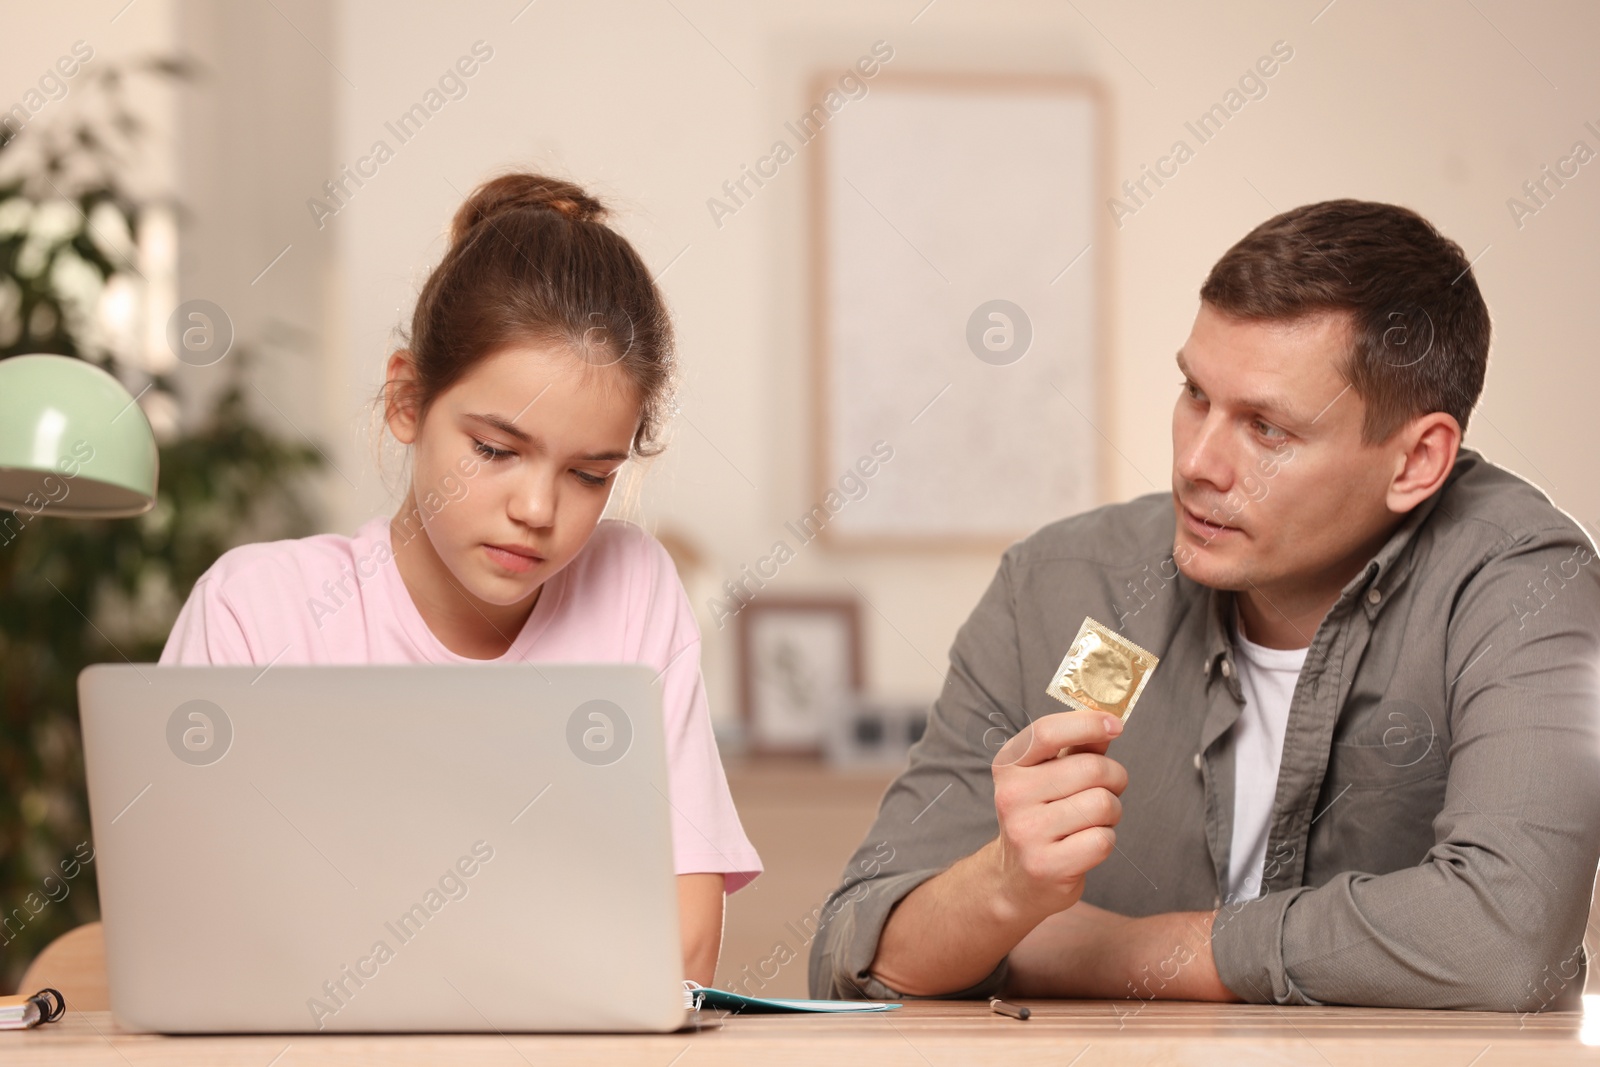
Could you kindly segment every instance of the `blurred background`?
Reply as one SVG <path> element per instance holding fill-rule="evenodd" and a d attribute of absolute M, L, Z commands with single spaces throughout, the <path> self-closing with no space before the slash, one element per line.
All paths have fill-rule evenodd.
<path fill-rule="evenodd" d="M 1251 227 L 1287 207 L 1340 196 L 1392 201 L 1419 211 L 1466 250 L 1495 320 L 1489 382 L 1466 443 L 1535 483 L 1592 531 L 1600 513 L 1596 479 L 1595 247 L 1600 221 L 1600 69 L 1591 61 L 1600 12 L 1590 4 L 1457 0 L 1391 5 L 1352 0 L 1209 4 L 942 0 L 379 3 L 369 0 L 87 0 L 14 12 L 0 41 L 0 356 L 55 351 L 106 365 L 137 395 L 162 444 L 161 504 L 135 521 L 14 523 L 0 539 L 0 989 L 54 936 L 96 916 L 92 859 L 70 880 L 60 862 L 90 847 L 72 687 L 79 667 L 94 660 L 153 660 L 192 582 L 225 547 L 250 539 L 353 529 L 395 505 L 400 463 L 382 456 L 370 403 L 422 279 L 443 252 L 446 221 L 475 183 L 512 166 L 570 177 L 606 201 L 661 283 L 676 319 L 684 380 L 666 451 L 619 491 L 610 513 L 641 523 L 670 547 L 701 621 L 704 677 L 736 800 L 768 873 L 732 898 L 719 984 L 770 995 L 803 993 L 809 929 L 941 684 L 947 648 L 1011 540 L 1054 517 L 1168 487 L 1175 351 L 1187 335 L 1208 266 Z M 172 343 L 174 320 L 217 332 L 198 346 Z M 869 475 L 856 463 L 882 441 L 894 452 Z"/>

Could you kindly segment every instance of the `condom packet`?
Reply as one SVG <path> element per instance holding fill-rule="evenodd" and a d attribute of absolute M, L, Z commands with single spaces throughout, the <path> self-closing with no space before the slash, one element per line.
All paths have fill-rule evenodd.
<path fill-rule="evenodd" d="M 1049 695 L 1075 709 L 1093 709 L 1116 715 L 1125 722 L 1159 661 L 1157 657 L 1092 618 L 1086 617 L 1047 689 Z"/>

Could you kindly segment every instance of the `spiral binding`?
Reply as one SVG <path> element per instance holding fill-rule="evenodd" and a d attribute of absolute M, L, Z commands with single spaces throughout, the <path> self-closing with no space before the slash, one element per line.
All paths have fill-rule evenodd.
<path fill-rule="evenodd" d="M 64 1013 L 65 1003 L 63 995 L 57 990 L 51 987 L 46 987 L 28 998 L 29 1001 L 37 1005 L 40 1011 L 40 1023 L 53 1022 L 61 1018 Z"/>

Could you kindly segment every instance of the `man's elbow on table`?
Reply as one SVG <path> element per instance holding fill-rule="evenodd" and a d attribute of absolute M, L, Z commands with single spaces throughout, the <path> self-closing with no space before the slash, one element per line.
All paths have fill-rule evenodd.
<path fill-rule="evenodd" d="M 1547 928 L 1528 938 L 1506 931 L 1485 940 L 1487 944 L 1474 955 L 1473 965 L 1464 973 L 1463 1002 L 1455 1006 L 1461 1009 L 1524 1013 L 1580 1008 L 1585 975 L 1584 951 L 1580 933 L 1575 941 L 1565 944 Z"/>
<path fill-rule="evenodd" d="M 1410 923 L 1379 933 L 1370 900 L 1352 940 L 1348 920 L 1321 908 L 1308 908 L 1310 892 L 1291 905 L 1282 925 L 1283 953 L 1276 983 L 1266 969 L 1242 965 L 1254 952 L 1241 941 L 1223 947 L 1222 981 L 1251 1001 L 1417 1009 L 1443 1009 L 1525 1013 L 1579 1008 L 1585 979 L 1583 939 L 1589 902 L 1587 890 L 1569 905 L 1534 892 L 1491 900 L 1479 895 L 1470 907 L 1436 897 L 1408 903 L 1415 913 Z"/>

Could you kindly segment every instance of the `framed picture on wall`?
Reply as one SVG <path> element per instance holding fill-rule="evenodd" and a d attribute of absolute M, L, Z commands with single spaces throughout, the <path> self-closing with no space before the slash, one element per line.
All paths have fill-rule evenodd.
<path fill-rule="evenodd" d="M 864 685 L 858 601 L 848 597 L 767 597 L 759 598 L 744 607 L 738 615 L 738 674 L 743 722 L 750 749 L 762 753 L 820 754 L 835 719 L 849 712 Z"/>
<path fill-rule="evenodd" d="M 1053 520 L 1095 507 L 1106 500 L 1110 405 L 1104 368 L 1108 244 L 1106 105 L 1098 82 L 1077 77 L 884 72 L 873 81 L 870 93 L 832 116 L 818 135 L 811 154 L 813 398 L 812 499 L 825 500 L 862 456 L 892 452 L 866 493 L 825 518 L 823 542 L 838 549 L 1000 549 Z"/>

